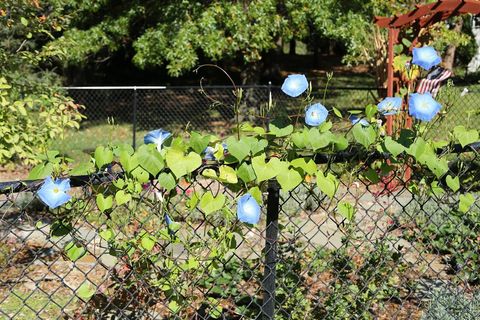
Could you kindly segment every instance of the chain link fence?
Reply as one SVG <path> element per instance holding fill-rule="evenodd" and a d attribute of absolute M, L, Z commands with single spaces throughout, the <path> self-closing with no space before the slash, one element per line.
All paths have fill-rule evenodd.
<path fill-rule="evenodd" d="M 118 124 L 131 125 L 131 142 L 135 141 L 140 132 L 161 128 L 174 132 L 180 131 L 186 128 L 203 132 L 216 133 L 220 135 L 230 133 L 234 125 L 234 114 L 232 106 L 236 100 L 231 86 L 185 87 L 142 87 L 72 87 L 66 88 L 69 94 L 76 102 L 85 106 L 84 113 L 87 119 L 82 123 L 82 128 L 89 128 L 107 123 L 111 118 Z M 268 104 L 270 96 L 275 104 L 275 117 L 298 113 L 298 99 L 289 98 L 281 91 L 279 87 L 267 85 L 243 86 L 243 97 L 242 118 L 254 119 L 261 107 Z M 378 95 L 384 89 L 366 88 L 343 88 L 337 87 L 328 89 L 324 101 L 330 107 L 335 107 L 340 110 L 361 109 L 368 103 L 376 103 Z M 323 91 L 315 89 L 313 94 L 322 97 Z"/>
<path fill-rule="evenodd" d="M 363 155 L 350 152 L 317 156 L 317 163 L 326 172 L 350 172 L 342 177 L 339 190 L 331 200 L 313 184 L 305 182 L 289 192 L 282 191 L 273 179 L 263 186 L 262 220 L 257 226 L 249 226 L 214 212 L 208 214 L 192 200 L 195 194 L 211 192 L 231 200 L 238 196 L 235 191 L 201 175 L 203 168 L 169 192 L 154 179 L 144 186 L 139 206 L 116 205 L 109 211 L 100 210 L 92 196 L 92 188 L 115 191 L 115 182 L 123 173 L 106 173 L 85 177 L 70 177 L 76 200 L 62 210 L 49 211 L 35 196 L 41 181 L 0 183 L 0 317 L 7 319 L 333 319 L 478 319 L 480 315 L 480 249 L 479 144 L 465 149 L 451 162 L 450 175 L 459 177 L 463 189 L 456 193 L 433 194 L 421 191 L 423 174 L 411 167 L 411 178 L 406 179 L 405 167 L 373 183 L 350 161 L 356 157 L 368 164 L 378 160 L 387 165 L 383 155 Z M 475 195 L 471 207 L 459 209 L 459 198 L 467 191 Z M 165 205 L 163 200 L 168 192 L 172 200 Z M 235 235 L 226 239 L 227 231 Z"/>
<path fill-rule="evenodd" d="M 173 132 L 179 132 L 186 129 L 217 134 L 221 136 L 230 133 L 234 127 L 234 117 L 233 106 L 235 97 L 231 86 L 185 87 L 68 87 L 68 93 L 76 102 L 85 106 L 84 113 L 86 117 L 82 125 L 83 129 L 95 130 L 96 127 L 100 128 L 112 120 L 117 124 L 124 127 L 123 139 L 134 144 L 140 143 L 144 133 L 150 130 L 161 128 Z M 441 137 L 455 126 L 468 124 L 474 128 L 480 121 L 478 105 L 480 101 L 480 92 L 472 86 L 467 94 L 463 88 L 448 88 L 448 98 L 444 96 L 441 101 L 449 101 L 448 108 L 443 120 L 432 127 L 432 134 Z M 276 119 L 299 113 L 299 100 L 288 97 L 276 86 L 266 85 L 242 86 L 243 94 L 242 119 L 256 121 L 259 110 L 267 105 L 271 96 L 275 108 L 270 114 Z M 344 117 L 348 116 L 348 110 L 363 110 L 367 104 L 376 104 L 385 93 L 384 89 L 360 87 L 330 87 L 325 94 L 322 88 L 313 89 L 315 100 L 330 108 L 334 107 L 342 111 Z M 97 136 L 103 133 L 108 138 L 107 130 L 98 130 Z"/>

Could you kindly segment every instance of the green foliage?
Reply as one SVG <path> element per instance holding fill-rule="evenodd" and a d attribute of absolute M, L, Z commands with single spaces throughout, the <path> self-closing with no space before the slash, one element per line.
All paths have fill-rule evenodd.
<path fill-rule="evenodd" d="M 398 280 L 392 270 L 396 271 L 401 270 L 402 266 L 400 259 L 401 255 L 396 249 L 389 249 L 389 239 L 379 239 L 367 250 L 361 252 L 359 257 L 354 258 L 349 248 L 353 243 L 349 244 L 349 240 L 345 238 L 343 247 L 336 251 L 332 251 L 328 256 L 323 258 L 331 262 L 331 266 L 323 264 L 320 270 L 324 270 L 327 268 L 332 268 L 331 272 L 338 275 L 330 285 L 331 291 L 327 294 L 323 304 L 318 311 L 318 318 L 325 319 L 350 319 L 354 318 L 363 319 L 374 319 L 373 315 L 369 310 L 374 304 L 381 303 L 383 299 L 397 295 L 395 284 Z"/>
<path fill-rule="evenodd" d="M 310 291 L 307 280 L 314 274 L 307 274 L 305 261 L 312 252 L 298 254 L 297 239 L 283 243 L 278 271 L 283 273 L 285 281 L 278 294 L 281 313 L 278 317 L 302 319 L 312 314 L 321 319 L 373 318 L 371 307 L 382 303 L 383 299 L 397 295 L 396 278 L 391 275 L 400 262 L 400 248 L 390 248 L 387 237 L 378 237 L 374 246 L 358 249 L 353 231 L 356 223 L 357 203 L 351 203 L 348 196 L 337 197 L 341 177 L 347 189 L 352 179 L 365 177 L 365 184 L 388 183 L 398 178 L 403 181 L 405 168 L 410 167 L 416 176 L 422 176 L 421 182 L 412 179 L 408 188 L 415 196 L 426 190 L 436 195 L 446 193 L 447 186 L 453 192 L 464 191 L 468 186 L 463 162 L 454 162 L 450 152 L 454 143 L 469 144 L 479 135 L 477 131 L 458 127 L 449 135 L 450 141 L 440 143 L 426 138 L 429 129 L 417 120 L 411 129 L 396 130 L 389 138 L 384 135 L 385 127 L 377 123 L 379 116 L 371 105 L 356 114 L 368 116 L 369 126 L 354 125 L 348 130 L 338 130 L 330 120 L 315 128 L 295 124 L 260 126 L 245 122 L 240 127 L 239 116 L 242 93 L 239 89 L 235 93 L 238 99 L 233 107 L 237 121 L 237 135 L 225 139 L 197 133 L 169 139 L 161 145 L 144 145 L 135 150 L 130 145 L 110 145 L 97 147 L 89 162 L 71 169 L 56 152 L 47 152 L 42 161 L 32 172 L 36 179 L 45 175 L 66 176 L 79 171 L 100 173 L 115 179 L 110 183 L 90 183 L 90 195 L 96 202 L 74 197 L 64 206 L 56 209 L 56 219 L 51 229 L 52 236 L 63 236 L 73 232 L 78 215 L 86 215 L 89 222 L 98 224 L 100 237 L 107 242 L 110 255 L 118 259 L 120 270 L 115 273 L 110 289 L 122 298 L 140 291 L 148 293 L 138 296 L 138 305 L 144 305 L 149 296 L 162 297 L 169 310 L 164 311 L 173 317 L 188 318 L 199 307 L 215 319 L 227 314 L 223 307 L 232 294 L 239 293 L 234 313 L 247 315 L 256 309 L 240 308 L 253 303 L 256 297 L 246 297 L 238 283 L 254 285 L 251 272 L 238 271 L 240 276 L 224 273 L 230 261 L 235 266 L 239 246 L 249 244 L 246 238 L 254 226 L 243 224 L 236 216 L 238 198 L 249 192 L 265 211 L 264 194 L 273 179 L 280 185 L 282 197 L 287 197 L 281 208 L 294 204 L 297 214 L 301 209 L 319 208 L 336 214 L 332 218 L 345 236 L 341 249 L 315 253 L 313 260 L 314 272 L 335 274 L 327 297 L 320 289 Z M 479 223 L 474 194 L 465 194 L 459 197 L 458 210 L 447 217 L 456 217 L 449 230 L 418 215 L 415 221 L 428 232 L 424 240 L 431 250 L 445 250 L 454 259 L 456 271 L 476 270 L 478 239 L 471 227 Z M 74 238 L 65 248 L 65 255 L 73 261 L 80 259 L 87 252 L 81 239 Z M 348 156 L 341 165 L 332 163 L 340 150 Z M 96 301 L 95 288 L 86 288 L 83 297 Z M 215 161 L 202 159 L 208 146 L 214 151 Z M 197 289 L 197 285 L 215 285 L 215 292 Z M 287 203 L 291 192 L 298 192 L 301 199 Z M 129 306 L 136 308 L 127 301 L 116 301 L 115 307 Z M 468 281 L 476 281 L 475 273 L 465 272 Z M 316 164 L 319 157 L 328 159 L 324 165 Z M 469 238 L 467 249 L 462 242 L 465 238 Z M 313 101 L 309 92 L 305 101 Z M 322 261 L 332 261 L 332 265 L 325 265 Z M 438 147 L 447 147 L 439 154 Z M 129 276 L 133 269 L 137 277 Z"/>
<path fill-rule="evenodd" d="M 480 240 L 478 237 L 477 225 L 480 224 L 480 213 L 477 202 L 478 195 L 469 194 L 461 195 L 458 204 L 445 201 L 443 197 L 436 199 L 414 201 L 403 210 L 399 220 L 402 222 L 407 221 L 413 224 L 412 228 L 409 228 L 404 231 L 404 236 L 409 240 L 422 243 L 429 252 L 441 254 L 448 267 L 450 273 L 456 274 L 461 279 L 475 283 L 479 281 L 480 268 L 479 259 L 479 252 Z"/>
<path fill-rule="evenodd" d="M 67 12 L 72 0 L 61 0 L 41 2 L 25 0 L 4 0 L 0 9 L 0 74 L 7 79 L 8 83 L 12 85 L 12 96 L 15 97 L 19 94 L 52 94 L 60 85 L 59 76 L 48 70 L 56 60 L 64 58 L 67 52 L 65 48 L 48 46 L 47 42 L 53 40 L 57 34 L 65 29 L 70 22 L 71 17 Z"/>
<path fill-rule="evenodd" d="M 480 295 L 477 291 L 470 299 L 465 294 L 454 289 L 443 288 L 434 292 L 434 297 L 427 309 L 422 316 L 421 320 L 472 320 L 480 318 Z"/>
<path fill-rule="evenodd" d="M 4 165 L 12 162 L 30 165 L 39 162 L 38 156 L 46 153 L 53 140 L 61 138 L 65 129 L 70 128 L 78 128 L 82 116 L 80 113 L 80 106 L 74 103 L 69 99 L 58 95 L 50 96 L 44 95 L 38 96 L 27 96 L 22 99 L 16 100 L 11 100 L 9 92 L 11 88 L 4 78 L 0 78 L 0 165 Z"/>

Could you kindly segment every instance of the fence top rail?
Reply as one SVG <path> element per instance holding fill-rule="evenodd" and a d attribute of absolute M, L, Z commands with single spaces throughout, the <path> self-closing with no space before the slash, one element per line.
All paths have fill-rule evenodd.
<path fill-rule="evenodd" d="M 391 154 L 377 151 L 368 153 L 359 152 L 355 149 L 338 152 L 331 154 L 318 153 L 313 155 L 313 159 L 317 164 L 338 163 L 349 161 L 355 158 L 367 161 L 367 160 L 371 161 L 377 159 L 387 159 L 391 157 Z M 111 182 L 122 176 L 122 172 L 99 172 L 90 175 L 72 176 L 68 177 L 72 187 L 81 187 L 93 182 L 96 183 L 100 183 Z M 43 178 L 36 180 L 23 180 L 0 182 L 0 195 L 3 194 L 16 193 L 26 191 L 34 191 L 40 187 L 43 182 Z M 476 142 L 463 147 L 458 144 L 456 144 L 450 147 L 450 152 L 459 154 L 467 152 L 480 152 L 480 142 Z M 211 164 L 207 163 L 201 166 L 197 171 L 201 171 L 204 169 L 220 166 L 219 162 Z M 437 148 L 437 154 L 441 154 L 445 152 L 446 148 Z"/>
<path fill-rule="evenodd" d="M 70 86 L 66 87 L 62 87 L 62 89 L 71 90 L 143 90 L 154 89 L 158 89 L 162 90 L 168 88 L 165 86 Z"/>
<path fill-rule="evenodd" d="M 196 85 L 192 85 L 190 86 L 70 86 L 62 87 L 62 89 L 69 90 L 148 90 L 189 89 L 199 89 L 203 88 L 208 89 L 233 89 L 232 85 L 206 85 L 202 86 Z M 386 90 L 385 88 L 367 87 L 360 87 L 338 86 L 330 86 L 327 90 Z M 267 88 L 278 89 L 282 86 L 274 85 L 240 85 L 236 88 L 248 89 L 260 88 L 267 89 Z M 314 89 L 320 90 L 324 88 L 319 87 Z"/>

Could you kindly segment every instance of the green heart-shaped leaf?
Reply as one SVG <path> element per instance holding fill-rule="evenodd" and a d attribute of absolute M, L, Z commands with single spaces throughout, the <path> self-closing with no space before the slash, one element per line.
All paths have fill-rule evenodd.
<path fill-rule="evenodd" d="M 64 248 L 67 256 L 71 261 L 76 261 L 82 257 L 86 252 L 85 248 L 82 246 L 77 246 L 75 242 L 71 241 L 73 242 L 69 242 Z"/>
<path fill-rule="evenodd" d="M 141 167 L 137 167 L 131 172 L 132 176 L 136 178 L 137 181 L 141 183 L 145 183 L 149 181 L 150 176 L 148 172 L 146 171 Z"/>
<path fill-rule="evenodd" d="M 87 301 L 95 294 L 96 290 L 90 283 L 86 282 L 85 282 L 76 290 L 75 295 L 82 299 L 83 301 Z"/>
<path fill-rule="evenodd" d="M 206 169 L 202 171 L 202 175 L 208 178 L 214 179 L 218 179 L 218 177 L 216 171 L 213 169 L 208 168 L 210 169 Z"/>
<path fill-rule="evenodd" d="M 245 137 L 241 139 L 241 140 L 249 145 L 250 151 L 252 155 L 256 155 L 257 153 L 262 152 L 264 151 L 268 144 L 268 141 L 264 139 L 259 139 L 252 137 Z"/>
<path fill-rule="evenodd" d="M 186 156 L 184 156 L 183 151 L 176 149 L 168 149 L 166 156 L 166 161 L 168 166 L 176 177 L 179 178 L 187 174 L 192 172 L 199 167 L 202 163 L 201 157 L 197 153 L 191 152 Z"/>
<path fill-rule="evenodd" d="M 306 173 L 310 175 L 312 175 L 316 173 L 317 171 L 317 166 L 313 160 L 309 159 L 309 160 L 307 163 L 305 158 L 298 158 L 293 160 L 292 160 L 290 164 L 294 167 L 296 168 L 300 168 Z"/>
<path fill-rule="evenodd" d="M 462 213 L 467 213 L 471 207 L 475 202 L 475 197 L 470 193 L 468 193 L 464 195 L 463 194 L 459 196 L 459 211 L 464 212 Z"/>
<path fill-rule="evenodd" d="M 393 157 L 397 157 L 400 154 L 405 151 L 405 147 L 399 143 L 395 141 L 389 136 L 387 136 L 384 141 L 384 144 L 387 151 L 393 155 Z"/>
<path fill-rule="evenodd" d="M 130 172 L 132 171 L 139 166 L 139 162 L 137 154 L 130 155 L 127 151 L 123 150 L 122 149 L 119 156 L 121 165 L 126 172 Z"/>
<path fill-rule="evenodd" d="M 455 192 L 459 190 L 460 188 L 460 182 L 458 177 L 452 178 L 449 174 L 446 178 L 446 182 L 448 187 L 453 191 Z"/>
<path fill-rule="evenodd" d="M 209 214 L 213 213 L 213 212 L 221 210 L 225 203 L 226 199 L 226 197 L 222 194 L 220 194 L 216 197 L 214 197 L 212 193 L 208 190 L 202 197 L 199 204 L 199 208 L 208 215 Z"/>
<path fill-rule="evenodd" d="M 282 137 L 290 135 L 293 131 L 293 125 L 289 125 L 285 127 L 281 128 L 277 127 L 275 124 L 271 123 L 270 123 L 269 127 L 270 131 L 270 133 L 276 136 L 277 137 Z"/>
<path fill-rule="evenodd" d="M 154 145 L 143 145 L 139 149 L 137 153 L 137 157 L 141 167 L 147 171 L 155 177 L 164 167 L 164 161 L 160 153 L 154 148 L 147 148 Z"/>
<path fill-rule="evenodd" d="M 288 170 L 283 170 L 279 172 L 277 176 L 277 180 L 284 191 L 289 191 L 293 189 L 301 183 L 303 179 L 299 172 L 293 169 L 286 169 Z"/>
<path fill-rule="evenodd" d="M 325 176 L 322 171 L 319 170 L 317 174 L 317 185 L 322 192 L 332 199 L 333 199 L 334 196 L 338 188 L 339 183 L 336 177 L 330 173 L 329 173 Z"/>
<path fill-rule="evenodd" d="M 111 196 L 111 195 L 105 198 L 103 194 L 98 194 L 96 198 L 96 202 L 97 206 L 101 212 L 105 212 L 104 211 L 109 209 L 112 208 L 113 204 L 113 196 Z"/>
<path fill-rule="evenodd" d="M 265 154 L 260 155 L 252 159 L 252 165 L 256 175 L 258 182 L 265 181 L 274 178 L 278 173 L 277 168 L 280 161 L 278 158 L 271 158 L 267 164 L 265 161 Z"/>
<path fill-rule="evenodd" d="M 112 230 L 110 229 L 104 229 L 99 232 L 99 236 L 106 241 L 109 241 L 110 239 L 114 238 L 114 234 Z"/>
<path fill-rule="evenodd" d="M 102 146 L 98 146 L 95 151 L 94 154 L 95 163 L 100 170 L 104 165 L 109 164 L 113 161 L 113 154 L 112 150 L 109 149 L 111 148 L 106 148 Z"/>
<path fill-rule="evenodd" d="M 337 208 L 337 209 L 341 215 L 347 219 L 347 220 L 352 221 L 354 220 L 355 210 L 355 209 L 350 203 L 343 201 L 342 201 L 338 203 Z"/>
<path fill-rule="evenodd" d="M 115 196 L 115 200 L 118 205 L 120 205 L 124 204 L 128 202 L 132 199 L 132 196 L 129 194 L 125 193 L 125 191 L 123 190 L 118 190 Z"/>
<path fill-rule="evenodd" d="M 226 141 L 228 149 L 228 152 L 236 159 L 240 162 L 246 157 L 248 156 L 250 152 L 250 148 L 249 144 L 242 140 L 238 141 L 233 137 L 229 137 Z"/>
<path fill-rule="evenodd" d="M 169 191 L 174 189 L 176 187 L 176 183 L 175 179 L 171 173 L 166 173 L 164 172 L 160 174 L 158 178 L 158 182 L 160 185 L 162 187 Z"/>
<path fill-rule="evenodd" d="M 332 141 L 334 137 L 332 133 L 330 132 L 320 133 L 319 129 L 317 128 L 311 128 L 308 132 L 308 142 L 311 147 L 314 151 L 325 147 L 329 145 Z"/>
<path fill-rule="evenodd" d="M 201 154 L 205 149 L 208 145 L 210 141 L 210 135 L 203 136 L 200 134 L 196 132 L 192 132 L 190 136 L 190 146 L 196 153 Z"/>
<path fill-rule="evenodd" d="M 151 251 L 154 247 L 156 243 L 156 239 L 152 236 L 146 233 L 141 237 L 141 247 L 146 250 L 149 251 Z"/>
<path fill-rule="evenodd" d="M 231 167 L 223 165 L 219 167 L 219 180 L 222 182 L 231 183 L 229 184 L 234 184 L 238 182 L 238 179 L 235 170 Z"/>
<path fill-rule="evenodd" d="M 356 124 L 355 126 L 354 124 L 352 131 L 354 139 L 360 144 L 367 148 L 373 143 L 375 142 L 376 138 L 376 133 L 372 126 L 364 127 L 360 124 Z"/>
<path fill-rule="evenodd" d="M 468 130 L 463 126 L 457 126 L 456 128 L 455 126 L 453 133 L 455 137 L 460 143 L 463 147 L 464 147 L 469 144 L 476 142 L 479 140 L 479 134 L 477 130 L 471 129 L 473 130 Z"/>
<path fill-rule="evenodd" d="M 291 135 L 291 137 L 292 141 L 297 148 L 301 148 L 302 149 L 306 147 L 309 141 L 308 132 L 309 131 L 304 131 L 300 132 L 296 132 Z"/>
<path fill-rule="evenodd" d="M 241 166 L 237 168 L 237 173 L 238 177 L 244 181 L 246 183 L 250 182 L 256 179 L 256 176 L 252 166 L 244 162 L 244 163 L 241 164 Z"/>

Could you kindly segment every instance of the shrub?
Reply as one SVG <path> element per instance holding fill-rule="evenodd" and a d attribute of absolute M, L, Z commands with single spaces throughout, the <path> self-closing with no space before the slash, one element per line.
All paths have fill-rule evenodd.
<path fill-rule="evenodd" d="M 0 78 L 0 165 L 15 163 L 26 165 L 37 164 L 37 156 L 46 152 L 53 140 L 62 137 L 65 128 L 79 128 L 79 123 L 83 117 L 80 113 L 80 106 L 76 104 L 69 98 L 59 95 L 54 95 L 50 96 L 44 95 L 37 96 L 29 95 L 23 98 L 12 101 L 10 93 L 11 88 L 4 78 Z"/>

